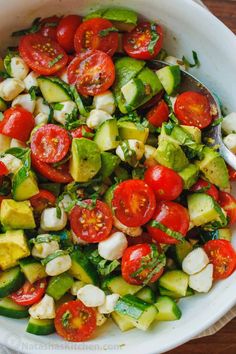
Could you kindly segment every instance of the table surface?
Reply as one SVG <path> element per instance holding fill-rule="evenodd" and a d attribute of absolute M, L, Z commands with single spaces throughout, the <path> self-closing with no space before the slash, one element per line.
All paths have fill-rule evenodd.
<path fill-rule="evenodd" d="M 227 354 L 236 354 L 236 318 L 227 325 L 217 333 L 214 335 L 199 339 L 191 341 L 180 347 L 165 354 Z M 236 0 L 202 0 L 216 16 L 222 20 L 230 29 L 236 33 Z"/>

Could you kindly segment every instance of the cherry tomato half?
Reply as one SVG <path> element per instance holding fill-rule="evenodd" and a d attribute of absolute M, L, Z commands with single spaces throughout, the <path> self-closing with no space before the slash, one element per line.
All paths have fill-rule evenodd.
<path fill-rule="evenodd" d="M 159 243 L 170 244 L 177 244 L 179 241 L 177 236 L 181 236 L 185 237 L 189 228 L 189 216 L 187 210 L 181 205 L 177 203 L 169 201 L 162 201 L 157 203 L 157 207 L 152 219 L 152 221 L 157 222 L 156 226 L 147 225 L 147 229 L 151 237 Z M 179 234 L 173 233 L 173 231 Z M 166 229 L 166 231 L 163 230 Z"/>
<path fill-rule="evenodd" d="M 82 20 L 80 16 L 76 15 L 68 15 L 61 19 L 57 28 L 57 34 L 56 32 L 57 40 L 58 42 L 61 46 L 67 53 L 71 53 L 74 52 L 74 38 L 76 31 Z"/>
<path fill-rule="evenodd" d="M 208 99 L 205 95 L 195 92 L 189 91 L 181 94 L 177 97 L 174 107 L 174 110 L 177 117 L 181 122 L 183 124 L 190 126 L 194 126 L 202 129 L 206 127 L 210 124 L 212 120 L 210 104 Z"/>
<path fill-rule="evenodd" d="M 57 40 L 57 27 L 59 23 L 60 19 L 60 18 L 56 16 L 52 16 L 42 19 L 40 22 L 40 28 L 39 33 L 45 37 L 47 37 L 55 41 Z"/>
<path fill-rule="evenodd" d="M 69 64 L 67 72 L 68 76 L 68 80 L 70 84 L 76 84 L 77 89 L 79 93 L 85 96 L 91 95 L 92 96 L 97 95 L 106 91 L 113 83 L 115 79 L 115 68 L 112 59 L 105 53 L 101 51 L 95 50 L 89 50 L 80 54 Z"/>
<path fill-rule="evenodd" d="M 67 64 L 68 58 L 65 52 L 58 43 L 37 33 L 33 33 L 22 37 L 19 43 L 19 51 L 21 56 L 31 69 L 42 75 L 51 75 L 55 73 L 61 69 Z"/>
<path fill-rule="evenodd" d="M 24 142 L 28 141 L 30 134 L 34 127 L 35 123 L 33 115 L 30 112 L 19 106 L 15 107 L 12 107 L 8 109 L 4 112 L 4 117 L 2 121 L 0 123 L 0 133 L 9 137 L 17 139 Z"/>
<path fill-rule="evenodd" d="M 0 176 L 3 176 L 8 175 L 9 172 L 8 169 L 5 164 L 1 161 L 0 162 Z"/>
<path fill-rule="evenodd" d="M 217 188 L 212 184 L 209 182 L 202 179 L 200 179 L 191 187 L 191 191 L 198 192 L 206 193 L 207 194 L 211 196 L 217 201 L 218 201 L 219 197 L 219 192 Z"/>
<path fill-rule="evenodd" d="M 31 146 L 32 154 L 39 160 L 43 162 L 49 163 L 53 163 L 61 161 L 65 157 L 69 150 L 71 142 L 67 131 L 63 128 L 59 126 L 52 124 L 48 124 L 43 126 L 36 130 L 32 137 L 31 142 Z"/>
<path fill-rule="evenodd" d="M 22 288 L 21 288 L 14 293 L 10 295 L 10 298 L 16 303 L 22 306 L 29 306 L 40 301 L 44 294 L 46 289 L 47 283 L 46 279 L 41 279 L 32 284 L 28 281 L 26 281 Z"/>
<path fill-rule="evenodd" d="M 44 209 L 48 207 L 54 206 L 56 202 L 56 198 L 54 194 L 47 190 L 40 189 L 39 193 L 30 198 L 30 202 L 32 207 L 37 214 L 41 214 Z"/>
<path fill-rule="evenodd" d="M 164 166 L 156 165 L 157 166 L 149 167 L 146 171 L 144 177 L 145 182 L 150 186 L 155 193 L 158 200 L 173 200 L 177 199 L 183 190 L 183 182 L 181 177 L 173 170 Z"/>
<path fill-rule="evenodd" d="M 164 264 L 158 259 L 159 252 L 155 244 L 142 243 L 144 244 L 140 244 L 128 247 L 124 252 L 122 258 L 122 263 L 121 267 L 122 271 L 122 276 L 128 283 L 136 285 L 140 285 L 150 283 L 157 281 L 162 274 L 164 269 Z"/>
<path fill-rule="evenodd" d="M 113 221 L 112 214 L 110 208 L 103 201 L 97 200 L 95 205 L 93 205 L 93 201 L 88 199 L 83 201 L 84 206 L 76 205 L 72 210 L 70 216 L 70 221 L 71 227 L 74 233 L 80 238 L 87 242 L 92 243 L 96 243 L 101 241 L 107 238 L 111 232 Z"/>
<path fill-rule="evenodd" d="M 226 240 L 210 240 L 204 245 L 204 249 L 207 254 L 210 261 L 213 265 L 213 276 L 214 280 L 224 279 L 231 275 L 235 269 L 236 265 L 236 255 L 234 250 L 230 242 Z"/>
<path fill-rule="evenodd" d="M 156 202 L 155 195 L 153 191 L 144 181 L 140 180 L 126 180 L 118 185 L 115 189 L 112 202 L 112 206 L 116 217 L 120 222 L 129 227 L 137 227 L 145 224 L 151 219 L 156 207 Z"/>
<path fill-rule="evenodd" d="M 169 108 L 167 104 L 164 100 L 160 100 L 147 114 L 147 118 L 150 124 L 151 124 L 156 127 L 161 127 L 162 125 L 162 123 L 167 121 L 169 117 Z"/>
<path fill-rule="evenodd" d="M 82 125 L 80 126 L 74 130 L 71 131 L 71 134 L 73 138 L 80 138 L 84 137 L 88 139 L 92 139 L 93 134 L 93 130 L 91 129 L 86 125 Z"/>
<path fill-rule="evenodd" d="M 148 60 L 152 59 L 157 56 L 162 47 L 163 43 L 163 33 L 162 28 L 158 25 L 147 22 L 142 22 L 135 27 L 131 32 L 125 33 L 123 38 L 124 48 L 125 52 L 130 56 L 137 59 Z"/>
<path fill-rule="evenodd" d="M 80 300 L 66 302 L 57 308 L 56 315 L 54 322 L 56 330 L 59 335 L 68 341 L 79 342 L 87 340 L 91 337 L 94 332 L 96 328 L 96 313 L 94 309 L 90 307 L 86 307 Z"/>
<path fill-rule="evenodd" d="M 219 195 L 219 202 L 220 206 L 224 209 L 227 214 L 229 221 L 231 225 L 235 223 L 236 221 L 236 199 L 230 194 L 226 192 L 221 192 L 220 190 Z"/>
<path fill-rule="evenodd" d="M 227 165 L 229 174 L 230 181 L 236 181 L 236 169 L 235 171 L 232 167 L 228 166 Z"/>

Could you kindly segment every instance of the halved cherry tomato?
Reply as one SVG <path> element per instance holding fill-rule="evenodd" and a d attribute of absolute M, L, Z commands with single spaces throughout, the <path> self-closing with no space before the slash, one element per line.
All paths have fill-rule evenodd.
<path fill-rule="evenodd" d="M 217 201 L 218 201 L 219 197 L 219 192 L 217 188 L 212 184 L 209 182 L 202 179 L 200 179 L 191 187 L 191 191 L 198 192 L 206 193 L 207 194 L 211 196 Z"/>
<path fill-rule="evenodd" d="M 120 222 L 129 227 L 137 227 L 145 224 L 151 219 L 156 207 L 156 202 L 155 195 L 153 191 L 144 181 L 140 180 L 126 180 L 118 185 L 115 189 L 112 202 L 112 206 L 116 217 Z"/>
<path fill-rule="evenodd" d="M 56 34 L 58 43 L 59 43 L 64 50 L 68 53 L 74 52 L 74 38 L 76 31 L 82 20 L 80 16 L 76 15 L 68 15 L 61 19 L 57 28 L 57 32 Z"/>
<path fill-rule="evenodd" d="M 81 301 L 77 300 L 75 301 L 70 301 L 63 304 L 58 308 L 56 312 L 56 316 L 54 321 L 56 330 L 60 336 L 68 341 L 79 342 L 87 340 L 91 337 L 94 332 L 96 328 L 96 311 L 90 307 L 86 307 Z"/>
<path fill-rule="evenodd" d="M 56 202 L 56 198 L 54 194 L 47 190 L 41 189 L 40 189 L 39 193 L 30 198 L 30 201 L 31 205 L 36 213 L 41 214 L 44 209 L 48 207 L 54 206 Z"/>
<path fill-rule="evenodd" d="M 227 214 L 229 221 L 231 225 L 235 223 L 236 221 L 236 199 L 230 194 L 226 192 L 221 192 L 220 190 L 219 195 L 219 202 L 220 206 L 224 209 Z"/>
<path fill-rule="evenodd" d="M 23 108 L 19 106 L 15 107 L 12 107 L 8 109 L 4 112 L 4 117 L 2 121 L 0 123 L 0 133 L 2 134 L 19 140 L 25 142 L 29 139 L 31 131 L 33 130 L 35 123 L 33 115 L 30 112 Z"/>
<path fill-rule="evenodd" d="M 9 172 L 8 169 L 5 164 L 1 161 L 0 162 L 0 176 L 3 176 L 8 175 Z"/>
<path fill-rule="evenodd" d="M 69 150 L 71 142 L 67 131 L 63 128 L 59 126 L 52 124 L 48 124 L 39 128 L 33 135 L 31 141 L 31 146 L 32 154 L 39 160 L 43 162 L 49 163 L 53 163 L 61 161 L 65 157 Z"/>
<path fill-rule="evenodd" d="M 234 170 L 231 166 L 227 166 L 228 168 L 229 175 L 230 181 L 236 181 L 236 170 Z"/>
<path fill-rule="evenodd" d="M 77 129 L 71 131 L 71 134 L 73 138 L 79 138 L 86 137 L 88 139 L 92 139 L 93 131 L 94 130 L 90 129 L 87 125 L 81 125 L 80 127 L 76 128 Z"/>
<path fill-rule="evenodd" d="M 67 64 L 68 58 L 65 52 L 58 43 L 37 33 L 33 33 L 22 37 L 19 43 L 19 51 L 21 56 L 31 69 L 43 75 L 51 75 L 55 73 L 61 69 Z"/>
<path fill-rule="evenodd" d="M 102 51 L 111 56 L 114 54 L 118 47 L 118 33 L 113 31 L 113 32 L 108 30 L 114 27 L 111 22 L 105 19 L 101 18 L 94 18 L 83 22 L 78 28 L 75 34 L 74 41 L 74 46 L 77 53 L 79 53 L 85 49 L 94 49 Z M 108 29 L 107 34 L 105 31 Z"/>
<path fill-rule="evenodd" d="M 140 105 L 140 109 L 149 109 L 151 108 L 159 102 L 162 98 L 164 94 L 164 90 L 162 90 L 151 99 L 145 103 L 141 106 Z"/>
<path fill-rule="evenodd" d="M 158 200 L 173 200 L 177 199 L 183 190 L 183 182 L 181 177 L 173 170 L 164 166 L 156 165 L 157 166 L 149 167 L 146 171 L 144 177 L 145 182 L 150 186 L 155 193 Z"/>
<path fill-rule="evenodd" d="M 125 33 L 123 38 L 124 48 L 125 52 L 130 56 L 137 59 L 148 60 L 152 59 L 157 56 L 162 47 L 163 43 L 163 32 L 161 26 L 147 22 L 142 22 L 135 27 L 131 32 Z"/>
<path fill-rule="evenodd" d="M 101 241 L 107 238 L 111 232 L 113 220 L 111 211 L 109 207 L 103 201 L 97 200 L 94 206 L 92 200 L 88 199 L 89 200 L 84 200 L 82 206 L 76 205 L 72 210 L 70 216 L 70 221 L 71 227 L 74 233 L 80 238 L 87 242 L 92 243 L 96 243 Z"/>
<path fill-rule="evenodd" d="M 181 205 L 177 203 L 169 201 L 162 201 L 157 203 L 157 207 L 152 219 L 152 221 L 157 222 L 156 226 L 147 225 L 147 229 L 151 237 L 159 243 L 170 244 L 176 244 L 180 241 L 178 240 L 179 236 L 185 237 L 189 228 L 189 216 L 187 210 Z M 166 233 L 168 229 L 168 234 Z M 163 230 L 166 229 L 166 231 Z"/>
<path fill-rule="evenodd" d="M 69 173 L 69 168 L 68 163 L 63 164 L 57 167 L 53 167 L 52 165 L 46 163 L 39 160 L 32 154 L 31 155 L 31 159 L 32 165 L 38 173 L 39 173 L 44 177 L 53 182 L 58 183 L 69 183 L 73 181 L 73 179 Z"/>
<path fill-rule="evenodd" d="M 213 265 L 213 276 L 214 280 L 224 279 L 231 275 L 235 269 L 236 265 L 236 255 L 234 250 L 230 242 L 226 240 L 210 240 L 203 246 L 205 251 L 207 254 L 210 261 Z"/>
<path fill-rule="evenodd" d="M 164 264 L 158 258 L 160 255 L 157 246 L 154 244 L 142 243 L 144 244 L 140 244 L 128 247 L 124 252 L 122 258 L 122 263 L 121 267 L 122 271 L 122 276 L 126 282 L 136 285 L 139 285 L 156 282 L 162 274 L 164 269 Z"/>
<path fill-rule="evenodd" d="M 14 293 L 11 294 L 10 297 L 14 302 L 22 306 L 29 306 L 40 301 L 44 294 L 46 289 L 47 283 L 46 279 L 41 279 L 32 284 L 28 281 L 26 281 L 22 288 L 21 288 Z"/>
<path fill-rule="evenodd" d="M 177 117 L 181 122 L 183 124 L 190 126 L 194 126 L 202 129 L 206 127 L 210 124 L 212 120 L 211 109 L 210 104 L 208 99 L 205 95 L 195 92 L 190 91 L 180 94 L 177 98 L 174 106 L 174 110 Z"/>
<path fill-rule="evenodd" d="M 147 113 L 147 118 L 150 124 L 151 124 L 156 127 L 161 127 L 162 123 L 167 121 L 169 117 L 169 108 L 165 101 L 163 100 L 161 100 Z"/>
<path fill-rule="evenodd" d="M 60 19 L 60 18 L 56 16 L 51 16 L 53 17 L 48 17 L 41 20 L 40 23 L 40 28 L 39 33 L 45 37 L 51 38 L 52 40 L 56 41 L 57 39 L 57 27 L 59 23 Z"/>
<path fill-rule="evenodd" d="M 105 92 L 113 83 L 115 79 L 115 68 L 112 59 L 105 53 L 101 51 L 95 50 L 89 50 L 80 54 L 69 64 L 67 72 L 68 76 L 68 80 L 70 84 L 76 84 L 77 89 L 79 93 L 85 96 L 89 95 L 93 96 Z"/>

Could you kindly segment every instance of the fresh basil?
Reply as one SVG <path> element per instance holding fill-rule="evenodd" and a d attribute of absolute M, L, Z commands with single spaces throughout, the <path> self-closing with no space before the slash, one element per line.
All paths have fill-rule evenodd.
<path fill-rule="evenodd" d="M 182 60 L 184 64 L 187 67 L 185 68 L 190 68 L 199 67 L 200 65 L 200 63 L 197 52 L 193 51 L 192 50 L 192 54 L 194 63 L 192 63 L 184 56 L 183 55 Z"/>
<path fill-rule="evenodd" d="M 148 52 L 152 55 L 154 54 L 154 50 L 157 43 L 160 37 L 160 36 L 157 32 L 156 25 L 155 23 L 151 23 L 150 30 L 151 34 L 151 38 L 149 43 L 148 46 Z"/>
<path fill-rule="evenodd" d="M 88 117 L 89 113 L 85 107 L 80 95 L 76 89 L 75 86 L 70 86 L 70 90 L 76 104 L 80 114 L 84 117 Z"/>
<path fill-rule="evenodd" d="M 130 146 L 128 140 L 123 140 L 120 144 L 120 146 L 123 152 L 125 161 L 131 165 L 131 166 L 135 167 L 137 164 L 138 163 L 136 154 L 134 150 L 130 148 Z"/>
<path fill-rule="evenodd" d="M 158 229 L 164 232 L 169 236 L 175 238 L 177 240 L 182 241 L 184 236 L 182 234 L 171 229 L 170 229 L 161 223 L 155 220 L 152 220 L 149 224 L 150 226 Z"/>
<path fill-rule="evenodd" d="M 36 100 L 37 97 L 40 93 L 40 91 L 39 87 L 35 86 L 33 86 L 29 89 L 28 93 L 30 94 L 31 98 L 31 100 Z"/>
<path fill-rule="evenodd" d="M 68 252 L 64 250 L 58 250 L 48 256 L 42 260 L 41 261 L 42 265 L 44 265 L 44 266 L 52 260 L 58 257 L 64 256 L 69 254 L 68 253 Z"/>
<path fill-rule="evenodd" d="M 62 215 L 62 211 L 60 207 L 57 205 L 56 208 L 56 216 L 59 220 L 60 219 Z"/>
<path fill-rule="evenodd" d="M 10 76 L 7 72 L 3 71 L 0 71 L 0 78 L 5 79 L 10 78 Z"/>
<path fill-rule="evenodd" d="M 52 67 L 63 58 L 63 54 L 59 54 L 59 55 L 50 61 L 49 60 L 48 67 L 51 68 Z"/>
<path fill-rule="evenodd" d="M 105 259 L 102 258 L 99 254 L 97 249 L 96 249 L 88 255 L 90 261 L 96 266 L 98 271 L 102 276 L 106 276 L 113 272 L 115 270 L 120 266 L 120 262 L 117 260 L 109 261 Z"/>
<path fill-rule="evenodd" d="M 49 235 L 40 235 L 35 238 L 30 239 L 29 243 L 32 244 L 48 243 L 52 241 L 58 241 L 58 242 L 60 241 L 60 237 L 56 235 L 52 235 L 48 234 Z"/>
<path fill-rule="evenodd" d="M 64 105 L 60 103 L 56 103 L 53 105 L 53 109 L 59 111 L 61 111 L 64 107 Z"/>
<path fill-rule="evenodd" d="M 108 27 L 110 28 L 105 28 L 107 29 L 100 30 L 99 35 L 101 37 L 105 37 L 111 33 L 112 32 L 119 32 L 119 30 L 117 28 L 113 27 Z"/>
<path fill-rule="evenodd" d="M 65 328 L 69 327 L 70 320 L 72 316 L 70 311 L 68 309 L 67 311 L 63 313 L 61 320 L 62 326 Z"/>
<path fill-rule="evenodd" d="M 41 18 L 39 17 L 35 19 L 32 23 L 31 27 L 24 29 L 16 31 L 12 33 L 12 37 L 22 36 L 27 34 L 34 33 L 38 32 L 40 30 L 41 26 Z"/>
<path fill-rule="evenodd" d="M 78 118 L 78 109 L 75 107 L 71 113 L 66 113 L 65 116 L 65 127 L 67 130 L 71 130 L 75 129 L 82 124 L 80 120 Z"/>
<path fill-rule="evenodd" d="M 222 117 L 220 118 L 219 118 L 213 121 L 213 124 L 212 122 L 211 127 L 213 127 L 217 126 L 223 122 L 224 118 Z"/>
<path fill-rule="evenodd" d="M 28 148 L 24 148 L 14 147 L 16 148 L 11 148 L 5 151 L 5 154 L 10 154 L 16 157 L 21 160 L 25 168 L 25 169 L 29 171 L 31 166 L 31 150 Z"/>
<path fill-rule="evenodd" d="M 18 52 L 14 50 L 12 51 L 13 50 L 8 50 L 8 51 L 5 57 L 4 58 L 3 63 L 6 71 L 9 76 L 12 76 L 11 63 L 12 58 L 20 55 L 19 54 Z"/>

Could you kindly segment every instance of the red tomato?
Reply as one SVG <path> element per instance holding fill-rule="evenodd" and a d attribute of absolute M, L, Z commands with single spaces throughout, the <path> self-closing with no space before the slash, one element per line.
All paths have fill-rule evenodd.
<path fill-rule="evenodd" d="M 181 236 L 185 237 L 187 232 L 189 228 L 189 216 L 187 210 L 181 205 L 177 203 L 169 201 L 162 201 L 157 204 L 156 210 L 153 216 L 153 221 L 158 223 L 160 227 L 156 226 L 147 225 L 147 229 L 151 237 L 159 243 L 170 244 L 176 244 L 179 242 L 176 236 Z M 169 234 L 176 231 L 177 235 L 172 235 L 167 234 L 164 230 L 162 232 L 161 228 L 167 228 Z"/>
<path fill-rule="evenodd" d="M 231 225 L 235 223 L 236 221 L 236 200 L 231 194 L 224 192 L 219 191 L 219 203 L 221 207 L 225 210 L 229 219 L 229 221 Z"/>
<path fill-rule="evenodd" d="M 67 64 L 68 58 L 65 52 L 58 43 L 37 33 L 23 36 L 19 43 L 19 51 L 21 56 L 31 69 L 43 75 L 51 75 L 57 72 L 61 69 Z"/>
<path fill-rule="evenodd" d="M 88 127 L 87 125 L 82 125 L 75 129 L 76 130 L 71 131 L 71 134 L 73 138 L 80 138 L 85 137 L 89 139 L 92 139 L 93 130 Z"/>
<path fill-rule="evenodd" d="M 155 58 L 160 51 L 162 47 L 163 43 L 163 33 L 162 28 L 158 25 L 153 25 L 148 22 L 144 22 L 137 25 L 131 32 L 125 33 L 123 38 L 124 48 L 125 52 L 130 56 L 137 59 L 148 60 Z M 152 42 L 156 37 L 156 42 L 153 48 Z"/>
<path fill-rule="evenodd" d="M 69 150 L 71 142 L 67 131 L 63 128 L 59 126 L 52 124 L 44 125 L 38 129 L 36 131 L 33 135 L 31 141 L 31 147 L 32 153 L 36 158 L 42 162 L 51 163 L 55 163 L 61 161 L 65 157 Z"/>
<path fill-rule="evenodd" d="M 236 181 L 236 169 L 235 171 L 232 167 L 228 166 L 229 177 L 231 181 Z"/>
<path fill-rule="evenodd" d="M 3 176 L 8 175 L 9 172 L 8 169 L 5 164 L 1 161 L 0 162 L 0 176 Z"/>
<path fill-rule="evenodd" d="M 44 18 L 40 23 L 41 27 L 39 31 L 39 33 L 45 37 L 48 37 L 55 41 L 57 40 L 57 27 L 59 23 L 60 19 L 60 18 L 56 16 L 51 16 L 53 17 Z"/>
<path fill-rule="evenodd" d="M 13 301 L 19 305 L 24 306 L 29 306 L 34 304 L 40 301 L 44 294 L 46 289 L 47 283 L 46 279 L 41 279 L 32 284 L 28 281 L 26 281 L 22 288 L 21 288 L 14 293 L 9 296 Z"/>
<path fill-rule="evenodd" d="M 30 112 L 19 106 L 15 107 L 12 107 L 8 109 L 4 112 L 4 117 L 2 121 L 0 123 L 0 133 L 7 136 L 20 140 L 24 142 L 28 141 L 30 134 L 34 127 L 35 123 L 33 115 Z"/>
<path fill-rule="evenodd" d="M 87 242 L 92 243 L 96 243 L 101 241 L 107 238 L 112 230 L 112 226 L 113 220 L 111 211 L 109 207 L 103 202 L 98 199 L 93 207 L 93 201 L 89 199 L 83 201 L 83 206 L 76 205 L 72 210 L 70 216 L 70 221 L 71 227 L 74 233 L 80 238 Z"/>
<path fill-rule="evenodd" d="M 130 284 L 139 285 L 156 282 L 162 274 L 164 269 L 164 265 L 158 257 L 160 255 L 156 245 L 154 244 L 142 243 L 144 244 L 138 244 L 127 248 L 124 252 L 122 258 L 122 262 L 121 266 L 122 272 L 122 276 L 126 282 Z"/>
<path fill-rule="evenodd" d="M 66 163 L 57 167 L 53 167 L 52 165 L 42 162 L 39 160 L 32 154 L 31 155 L 31 159 L 32 165 L 36 171 L 49 180 L 56 183 L 69 183 L 73 181 L 72 177 L 69 173 L 69 168 L 68 163 Z"/>
<path fill-rule="evenodd" d="M 68 53 L 74 52 L 74 38 L 76 31 L 82 20 L 80 16 L 76 15 L 68 15 L 61 19 L 57 28 L 57 35 L 56 33 L 58 43 L 59 43 L 64 50 Z"/>
<path fill-rule="evenodd" d="M 211 183 L 206 181 L 202 179 L 200 179 L 191 187 L 191 191 L 198 192 L 206 193 L 207 194 L 211 196 L 217 201 L 218 201 L 219 197 L 219 192 L 217 188 L 212 184 Z"/>
<path fill-rule="evenodd" d="M 210 104 L 208 99 L 205 95 L 195 92 L 189 91 L 181 94 L 177 97 L 174 107 L 174 110 L 177 117 L 181 122 L 183 124 L 190 126 L 194 126 L 202 129 L 208 126 L 212 122 L 211 109 Z"/>
<path fill-rule="evenodd" d="M 74 46 L 77 53 L 79 53 L 85 49 L 94 49 L 102 51 L 111 56 L 114 54 L 118 47 L 118 32 L 108 32 L 104 35 L 100 32 L 114 27 L 111 22 L 105 19 L 101 18 L 92 18 L 82 23 L 77 30 L 75 34 L 74 41 Z"/>
<path fill-rule="evenodd" d="M 67 73 L 68 75 L 68 80 L 70 84 L 76 84 L 77 89 L 79 93 L 85 96 L 89 95 L 93 96 L 104 92 L 109 89 L 112 85 L 115 79 L 115 68 L 112 59 L 105 53 L 101 51 L 95 50 L 89 50 L 80 54 L 69 64 Z"/>
<path fill-rule="evenodd" d="M 210 240 L 204 245 L 204 249 L 208 256 L 210 261 L 213 265 L 213 276 L 214 280 L 224 279 L 231 275 L 235 269 L 236 265 L 236 255 L 234 250 L 230 242 L 226 240 Z"/>
<path fill-rule="evenodd" d="M 161 100 L 147 113 L 147 118 L 150 124 L 151 124 L 156 127 L 161 127 L 163 122 L 165 122 L 168 120 L 169 116 L 169 108 L 165 101 L 163 100 Z"/>
<path fill-rule="evenodd" d="M 164 166 L 156 165 L 157 166 L 149 167 L 146 171 L 144 177 L 145 182 L 150 186 L 155 193 L 158 200 L 173 200 L 177 199 L 182 192 L 183 188 L 183 182 L 181 177 L 173 170 Z"/>
<path fill-rule="evenodd" d="M 34 210 L 35 211 L 40 214 L 41 214 L 44 209 L 48 207 L 54 206 L 56 202 L 56 198 L 54 194 L 47 190 L 40 189 L 39 193 L 30 198 L 30 203 Z"/>
<path fill-rule="evenodd" d="M 79 342 L 87 340 L 91 337 L 94 332 L 96 328 L 96 311 L 90 307 L 86 307 L 80 300 L 66 302 L 57 308 L 56 315 L 54 322 L 56 330 L 59 335 L 68 341 Z"/>
<path fill-rule="evenodd" d="M 162 90 L 151 99 L 145 103 L 141 106 L 140 105 L 140 109 L 149 109 L 151 108 L 159 102 L 162 98 L 164 94 L 164 90 Z"/>
<path fill-rule="evenodd" d="M 145 224 L 151 219 L 156 207 L 156 202 L 155 195 L 153 191 L 144 181 L 140 180 L 126 180 L 118 185 L 115 189 L 113 195 L 112 206 L 116 217 L 120 222 L 129 227 L 137 227 Z"/>

